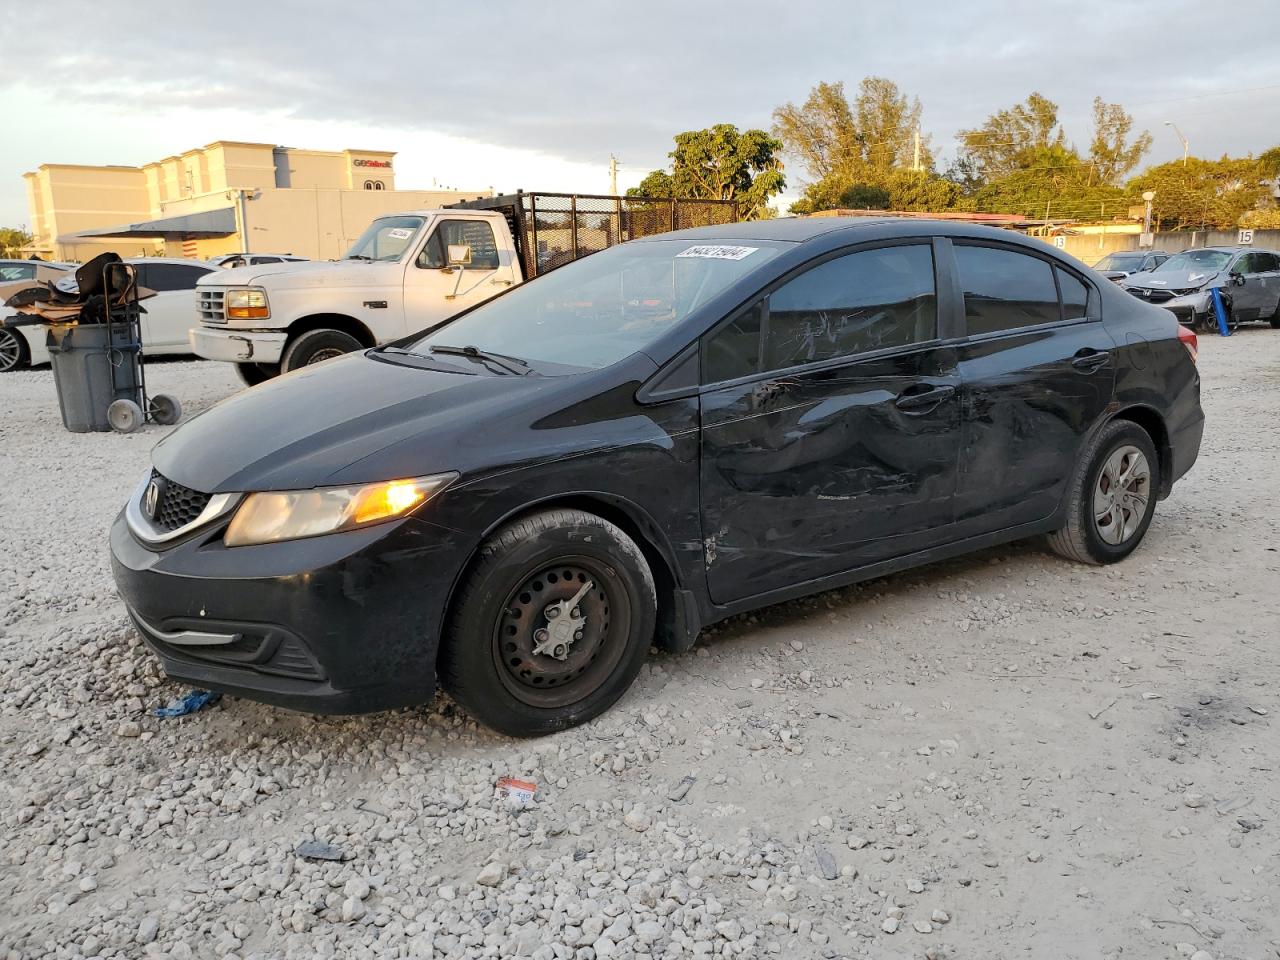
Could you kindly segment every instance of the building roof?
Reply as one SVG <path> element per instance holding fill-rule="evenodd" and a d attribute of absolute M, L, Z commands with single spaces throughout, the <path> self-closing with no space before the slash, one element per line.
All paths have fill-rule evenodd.
<path fill-rule="evenodd" d="M 66 243 L 81 239 L 110 238 L 160 238 L 170 240 L 177 240 L 208 237 L 225 237 L 236 233 L 236 215 L 233 207 L 225 208 L 142 222 L 97 228 L 62 235 L 57 238 L 58 243 Z"/>

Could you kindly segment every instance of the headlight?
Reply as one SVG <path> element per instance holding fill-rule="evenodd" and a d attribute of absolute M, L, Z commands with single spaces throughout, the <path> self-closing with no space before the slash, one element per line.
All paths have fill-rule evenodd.
<path fill-rule="evenodd" d="M 316 536 L 359 528 L 404 516 L 425 502 L 456 478 L 457 474 L 449 473 L 419 478 L 388 481 L 358 486 L 320 488 L 299 491 L 251 493 L 237 510 L 224 538 L 227 547 L 266 543 Z"/>
<path fill-rule="evenodd" d="M 233 288 L 226 292 L 224 302 L 227 318 L 232 319 L 267 319 L 270 315 L 266 291 L 260 288 Z"/>

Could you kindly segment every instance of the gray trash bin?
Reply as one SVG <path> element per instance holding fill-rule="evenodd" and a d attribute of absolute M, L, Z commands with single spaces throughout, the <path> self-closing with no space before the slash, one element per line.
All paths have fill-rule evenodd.
<path fill-rule="evenodd" d="M 132 338 L 129 324 L 86 324 L 51 328 L 47 342 L 63 423 L 71 432 L 107 431 L 113 429 L 108 417 L 108 408 L 116 399 L 128 399 L 142 408 L 143 396 L 140 373 L 139 344 Z"/>

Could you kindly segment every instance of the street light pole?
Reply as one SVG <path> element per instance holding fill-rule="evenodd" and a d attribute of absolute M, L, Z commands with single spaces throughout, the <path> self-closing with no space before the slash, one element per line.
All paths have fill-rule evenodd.
<path fill-rule="evenodd" d="M 1183 166 L 1185 167 L 1187 163 L 1189 148 L 1189 141 L 1182 133 L 1175 123 L 1167 119 L 1164 124 L 1171 127 L 1183 145 L 1184 154 L 1183 159 Z"/>

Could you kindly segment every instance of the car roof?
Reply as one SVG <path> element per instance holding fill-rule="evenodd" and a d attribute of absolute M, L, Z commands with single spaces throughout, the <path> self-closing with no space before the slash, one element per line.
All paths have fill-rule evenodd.
<path fill-rule="evenodd" d="M 207 270 L 211 268 L 206 261 L 196 259 L 169 257 L 125 257 L 123 262 L 135 265 L 152 264 L 165 264 L 186 265 L 200 267 Z"/>
<path fill-rule="evenodd" d="M 0 258 L 0 264 L 9 265 L 33 265 L 62 270 L 72 269 L 74 265 L 68 263 L 35 259 L 7 258 Z"/>
<path fill-rule="evenodd" d="M 987 225 L 912 217 L 835 217 L 799 217 L 741 222 L 686 229 L 644 238 L 641 242 L 676 239 L 723 242 L 732 241 L 772 240 L 802 244 L 821 240 L 823 246 L 834 246 L 901 237 L 944 236 L 999 240 L 1043 250 L 1047 245 L 1038 240 L 1030 240 L 1020 233 Z"/>

